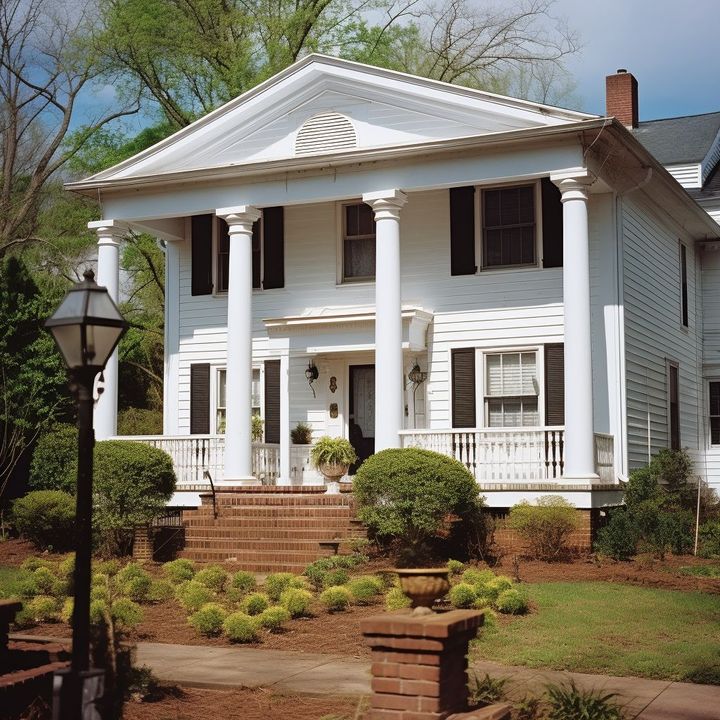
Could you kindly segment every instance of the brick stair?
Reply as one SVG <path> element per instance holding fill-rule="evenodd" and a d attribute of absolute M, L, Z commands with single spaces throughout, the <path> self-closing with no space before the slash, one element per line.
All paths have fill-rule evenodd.
<path fill-rule="evenodd" d="M 253 572 L 301 571 L 306 565 L 332 551 L 320 548 L 320 542 L 339 540 L 343 549 L 343 543 L 352 538 L 365 538 L 365 527 L 356 519 L 353 493 L 325 494 L 323 486 L 314 489 L 302 488 L 225 487 L 216 494 L 217 519 L 214 517 L 211 493 L 201 495 L 201 507 L 183 512 L 183 523 L 185 527 L 185 548 L 179 555 L 192 560 L 217 562 L 232 561 Z"/>

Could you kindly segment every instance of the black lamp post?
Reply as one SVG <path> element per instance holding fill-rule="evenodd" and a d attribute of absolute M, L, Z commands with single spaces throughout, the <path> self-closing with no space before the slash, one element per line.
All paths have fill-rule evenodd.
<path fill-rule="evenodd" d="M 67 720 L 79 720 L 82 716 L 82 700 L 84 680 L 88 674 L 90 659 L 90 623 L 89 616 L 91 576 L 93 442 L 93 385 L 96 375 L 102 371 L 128 326 L 106 288 L 96 285 L 93 270 L 86 270 L 83 280 L 70 289 L 53 315 L 46 321 L 45 326 L 53 336 L 68 369 L 70 389 L 78 405 L 78 453 L 75 536 L 74 605 L 72 620 L 73 638 L 70 672 L 63 674 L 59 711 L 54 711 L 54 716 Z"/>

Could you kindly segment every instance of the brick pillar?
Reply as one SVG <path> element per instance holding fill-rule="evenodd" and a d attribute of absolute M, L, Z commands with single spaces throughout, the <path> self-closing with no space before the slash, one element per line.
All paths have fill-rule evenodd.
<path fill-rule="evenodd" d="M 372 690 L 370 720 L 443 720 L 452 714 L 466 711 L 468 707 L 467 676 L 467 657 L 469 641 L 474 638 L 483 621 L 483 613 L 472 610 L 456 610 L 445 613 L 418 615 L 407 609 L 372 617 L 361 621 L 361 630 L 372 651 Z"/>
<path fill-rule="evenodd" d="M 153 561 L 153 534 L 151 529 L 147 527 L 139 527 L 134 530 L 132 557 L 136 561 Z"/>

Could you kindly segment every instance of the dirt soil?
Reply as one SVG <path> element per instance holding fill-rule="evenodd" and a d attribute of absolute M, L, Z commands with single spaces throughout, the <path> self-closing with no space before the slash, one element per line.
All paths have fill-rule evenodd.
<path fill-rule="evenodd" d="M 21 565 L 23 561 L 29 557 L 34 556 L 44 557 L 50 560 L 61 559 L 64 555 L 38 551 L 31 542 L 21 539 L 9 539 L 0 542 L 0 567 L 17 567 Z"/>

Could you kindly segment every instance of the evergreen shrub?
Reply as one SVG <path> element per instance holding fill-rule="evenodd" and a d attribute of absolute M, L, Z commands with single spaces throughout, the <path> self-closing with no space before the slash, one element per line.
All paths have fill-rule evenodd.
<path fill-rule="evenodd" d="M 74 539 L 75 515 L 75 500 L 70 494 L 57 490 L 42 490 L 31 492 L 13 503 L 13 516 L 16 529 L 21 535 L 29 540 L 39 549 L 65 550 L 71 547 Z"/>
<path fill-rule="evenodd" d="M 570 534 L 580 525 L 580 519 L 573 505 L 560 496 L 547 495 L 539 497 L 535 505 L 523 501 L 511 508 L 508 519 L 508 526 L 517 532 L 527 543 L 533 556 L 542 560 L 556 560 L 567 550 L 566 544 Z"/>

